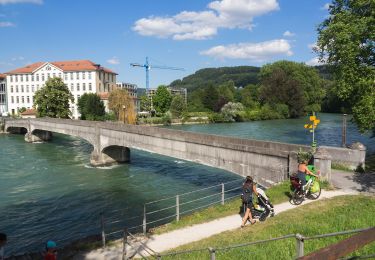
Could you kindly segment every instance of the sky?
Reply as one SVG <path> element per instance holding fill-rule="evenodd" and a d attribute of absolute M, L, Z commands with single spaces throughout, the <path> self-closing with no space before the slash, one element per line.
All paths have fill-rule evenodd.
<path fill-rule="evenodd" d="M 189 75 L 202 68 L 245 65 L 260 66 L 282 59 L 301 62 L 311 65 L 317 65 L 316 54 L 311 50 L 317 39 L 316 27 L 328 16 L 329 0 L 189 0 L 139 0 L 135 1 L 117 0 L 0 0 L 0 74 L 35 62 L 44 61 L 82 60 L 87 59 L 118 72 L 118 81 L 137 84 L 141 88 L 145 88 L 145 69 L 140 67 L 131 67 L 130 63 L 144 64 L 147 56 L 151 65 L 150 76 L 150 87 L 155 89 L 158 85 L 166 84 Z M 152 69 L 152 65 L 183 68 L 183 70 Z"/>

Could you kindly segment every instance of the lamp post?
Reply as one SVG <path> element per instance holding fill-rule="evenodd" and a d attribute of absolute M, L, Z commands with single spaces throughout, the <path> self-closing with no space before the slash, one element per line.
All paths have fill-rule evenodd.
<path fill-rule="evenodd" d="M 342 130 L 342 147 L 346 147 L 346 134 L 347 122 L 346 124 L 347 118 L 347 114 L 343 114 Z"/>
<path fill-rule="evenodd" d="M 123 119 L 125 125 L 126 122 L 126 106 L 124 105 L 122 106 L 123 110 Z"/>

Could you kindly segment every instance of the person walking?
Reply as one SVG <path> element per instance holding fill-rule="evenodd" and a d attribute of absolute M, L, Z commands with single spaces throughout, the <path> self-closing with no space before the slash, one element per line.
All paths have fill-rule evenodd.
<path fill-rule="evenodd" d="M 242 202 L 243 200 L 243 205 L 246 209 L 242 222 L 241 228 L 244 227 L 248 219 L 249 219 L 251 224 L 255 224 L 256 221 L 252 218 L 251 209 L 253 206 L 253 193 L 258 196 L 258 194 L 256 190 L 256 185 L 251 176 L 247 176 L 242 188 L 243 193 Z"/>
<path fill-rule="evenodd" d="M 51 241 L 47 241 L 46 246 L 46 253 L 44 257 L 44 260 L 57 260 L 57 255 L 56 257 L 57 251 L 56 249 L 57 247 L 55 242 L 50 240 Z"/>

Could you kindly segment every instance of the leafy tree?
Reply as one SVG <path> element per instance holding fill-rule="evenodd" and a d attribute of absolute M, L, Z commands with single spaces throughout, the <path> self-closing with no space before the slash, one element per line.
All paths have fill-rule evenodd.
<path fill-rule="evenodd" d="M 255 108 L 259 106 L 258 100 L 259 96 L 258 91 L 259 93 L 259 86 L 251 84 L 248 85 L 240 91 L 240 102 L 246 107 L 251 108 Z"/>
<path fill-rule="evenodd" d="M 219 95 L 218 91 L 213 84 L 209 84 L 204 90 L 202 94 L 202 102 L 205 108 L 209 109 L 209 110 L 217 112 L 220 111 L 220 107 L 219 109 L 217 103 L 219 96 Z"/>
<path fill-rule="evenodd" d="M 115 114 L 118 121 L 121 121 L 128 124 L 135 124 L 136 120 L 136 114 L 135 107 L 133 99 L 129 96 L 127 91 L 124 89 L 114 89 L 110 94 L 108 99 L 108 103 L 109 109 L 111 109 Z"/>
<path fill-rule="evenodd" d="M 152 99 L 153 99 L 153 106 L 155 110 L 159 113 L 164 113 L 169 110 L 172 100 L 172 96 L 170 92 L 168 91 L 167 86 L 162 85 L 158 87 Z"/>
<path fill-rule="evenodd" d="M 34 107 L 36 107 L 38 117 L 68 118 L 71 116 L 71 112 L 69 108 L 69 102 L 74 102 L 73 96 L 66 85 L 64 83 L 61 78 L 50 78 L 45 82 L 45 86 L 35 92 L 34 99 Z"/>
<path fill-rule="evenodd" d="M 291 77 L 283 70 L 279 68 L 275 68 L 272 73 L 268 75 L 262 79 L 261 96 L 262 100 L 266 103 L 271 105 L 278 104 L 282 103 L 287 105 L 289 109 L 289 115 L 293 118 L 303 115 L 304 111 L 304 107 L 305 101 L 302 89 L 297 81 Z"/>
<path fill-rule="evenodd" d="M 105 107 L 103 102 L 97 94 L 91 93 L 84 93 L 78 100 L 78 109 L 81 115 L 81 119 L 84 120 L 104 120 L 105 112 Z"/>
<path fill-rule="evenodd" d="M 238 119 L 241 112 L 244 112 L 244 106 L 240 103 L 236 103 L 228 102 L 228 103 L 224 105 L 221 109 L 221 112 L 226 121 L 232 121 L 230 122 L 239 121 Z"/>
<path fill-rule="evenodd" d="M 140 96 L 140 107 L 141 111 L 150 111 L 151 109 L 151 101 L 149 97 L 145 94 Z"/>
<path fill-rule="evenodd" d="M 173 116 L 178 117 L 180 117 L 182 114 L 186 109 L 186 104 L 184 98 L 180 95 L 176 95 L 173 99 L 171 103 L 170 110 Z"/>
<path fill-rule="evenodd" d="M 318 39 L 316 51 L 319 53 L 320 59 L 333 67 L 334 76 L 337 83 L 337 92 L 339 97 L 345 102 L 349 103 L 353 112 L 353 117 L 361 132 L 372 129 L 375 134 L 375 86 L 374 82 L 375 76 L 375 0 L 334 0 L 329 9 L 330 16 L 322 22 L 318 28 Z"/>
<path fill-rule="evenodd" d="M 229 81 L 222 84 L 218 87 L 218 93 L 219 97 L 217 102 L 216 109 L 219 110 L 226 104 L 229 102 L 233 102 L 234 100 L 235 89 L 233 81 Z"/>
<path fill-rule="evenodd" d="M 313 111 L 318 112 L 321 110 L 321 103 L 325 93 L 323 86 L 324 83 L 315 69 L 302 63 L 287 61 L 280 61 L 263 66 L 260 73 L 260 76 L 263 86 L 261 90 L 263 99 L 266 98 L 265 93 L 266 92 L 268 96 L 267 98 L 277 102 L 275 103 L 286 103 L 290 109 L 289 113 L 291 117 L 296 117 L 300 116 L 305 112 L 309 112 Z M 277 84 L 280 83 L 284 84 L 282 89 L 281 87 L 279 91 Z M 274 94 L 277 100 L 272 99 Z M 295 101 L 290 97 L 297 98 Z M 273 90 L 270 93 L 269 88 Z M 265 87 L 269 89 L 265 91 Z M 296 90 L 296 94 L 292 92 Z M 288 103 L 284 102 L 286 99 Z M 271 84 L 275 84 L 277 85 L 269 85 Z M 289 87 L 288 84 L 292 84 Z"/>

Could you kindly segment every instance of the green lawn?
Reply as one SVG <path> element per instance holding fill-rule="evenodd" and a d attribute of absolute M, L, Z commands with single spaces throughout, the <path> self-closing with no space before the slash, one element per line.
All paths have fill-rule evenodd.
<path fill-rule="evenodd" d="M 372 216 L 375 211 L 375 197 L 362 196 L 342 196 L 307 204 L 292 210 L 281 213 L 261 224 L 249 225 L 244 228 L 226 232 L 220 234 L 209 238 L 174 249 L 171 252 L 182 250 L 198 249 L 211 247 L 217 248 L 259 240 L 273 238 L 289 234 L 299 233 L 307 236 L 368 227 L 375 226 L 375 218 Z M 293 259 L 296 255 L 296 242 L 294 238 L 285 240 L 270 242 L 265 244 L 248 246 L 224 251 L 217 251 L 216 255 L 218 259 Z M 347 235 L 321 239 L 305 241 L 305 255 L 318 249 L 339 241 L 347 237 Z M 168 257 L 164 257 L 161 259 L 209 259 L 208 249 L 207 251 Z M 372 243 L 354 253 L 354 255 L 367 255 L 375 253 L 375 243 Z"/>
<path fill-rule="evenodd" d="M 175 221 L 165 225 L 156 228 L 150 231 L 154 234 L 159 234 L 182 228 L 184 227 L 209 221 L 219 218 L 224 217 L 238 213 L 240 210 L 241 200 L 239 195 L 238 198 L 226 201 L 225 205 L 216 205 L 189 215 L 182 217 L 179 222 Z M 275 205 L 284 202 L 289 201 L 290 197 L 290 185 L 289 181 L 285 181 L 268 189 L 266 192 L 269 197 L 271 202 Z M 322 188 L 327 189 L 329 188 L 329 184 L 326 181 L 321 183 Z"/>

